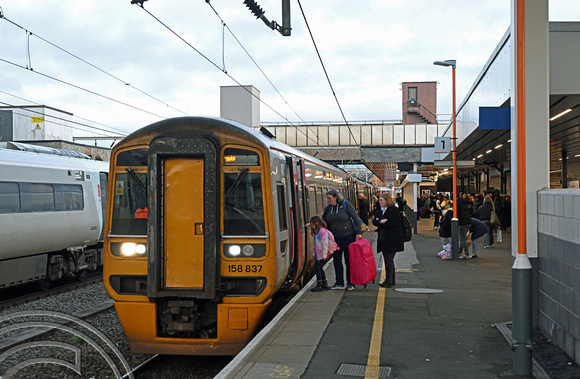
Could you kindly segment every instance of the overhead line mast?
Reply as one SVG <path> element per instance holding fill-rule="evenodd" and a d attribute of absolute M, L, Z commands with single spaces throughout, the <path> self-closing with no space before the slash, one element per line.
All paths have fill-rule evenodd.
<path fill-rule="evenodd" d="M 282 26 L 275 21 L 274 20 L 270 21 L 264 16 L 264 12 L 258 4 L 253 0 L 244 0 L 244 4 L 248 7 L 255 17 L 260 19 L 269 27 L 273 30 L 277 30 L 279 32 L 284 36 L 291 36 L 291 21 L 290 4 L 290 0 L 282 0 Z M 205 1 L 209 3 L 210 0 Z"/>

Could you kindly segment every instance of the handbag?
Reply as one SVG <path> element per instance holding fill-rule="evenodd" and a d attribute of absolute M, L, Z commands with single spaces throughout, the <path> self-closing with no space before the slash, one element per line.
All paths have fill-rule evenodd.
<path fill-rule="evenodd" d="M 363 221 L 360 217 L 357 217 L 359 222 L 360 222 L 361 235 L 368 231 L 369 229 L 367 225 Z M 355 226 L 354 221 L 351 217 L 351 222 L 353 223 L 353 227 L 355 228 L 356 231 L 356 224 Z M 344 200 L 343 202 L 343 206 L 346 210 L 346 200 Z"/>
<path fill-rule="evenodd" d="M 497 229 L 496 242 L 502 242 L 502 229 L 500 228 Z"/>
<path fill-rule="evenodd" d="M 493 226 L 497 227 L 501 225 L 499 218 L 497 215 L 496 211 L 495 213 L 495 208 L 492 204 L 492 210 L 490 220 L 490 224 Z"/>

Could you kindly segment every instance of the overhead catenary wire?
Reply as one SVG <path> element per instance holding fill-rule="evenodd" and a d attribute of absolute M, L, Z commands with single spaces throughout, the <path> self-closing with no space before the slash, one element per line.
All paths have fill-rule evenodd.
<path fill-rule="evenodd" d="M 303 119 L 289 103 L 284 97 L 268 76 L 262 69 L 252 56 L 219 14 L 209 1 L 206 0 L 206 2 L 210 7 L 215 14 L 219 19 L 222 25 L 222 55 L 223 65 L 225 69 L 225 45 L 223 31 L 226 28 L 231 35 L 257 68 L 272 87 L 284 102 L 294 113 L 302 122 L 306 126 L 307 130 L 311 130 L 310 128 Z M 318 146 L 320 146 L 320 144 L 319 140 L 315 140 L 306 133 L 299 129 L 298 130 L 298 126 L 293 123 L 286 118 L 283 118 L 291 125 L 295 127 L 297 131 L 305 135 L 307 139 L 313 142 Z M 333 150 L 327 149 L 330 151 L 334 154 Z M 320 147 L 325 147 L 323 145 Z M 335 156 L 339 159 L 337 155 Z"/>
<path fill-rule="evenodd" d="M 98 128 L 94 126 L 80 123 L 78 122 L 67 120 L 66 121 L 71 123 L 76 124 L 90 128 L 105 131 L 111 133 L 116 132 L 124 135 L 128 135 L 126 131 L 109 126 L 102 123 L 98 122 L 78 116 L 74 117 L 94 124 L 102 126 L 107 128 L 111 130 Z M 7 92 L 0 89 L 0 92 L 12 97 L 25 101 L 25 102 L 33 104 L 33 106 L 44 106 L 43 104 L 35 103 L 35 102 L 13 94 Z M 28 108 L 26 109 L 32 112 L 39 113 L 41 112 L 31 111 L 27 106 L 18 106 L 6 103 L 0 102 L 0 104 L 3 104 L 13 108 Z M 44 115 L 50 117 L 57 117 L 50 115 Z"/>
<path fill-rule="evenodd" d="M 360 145 L 357 141 L 345 116 L 329 76 L 321 56 L 317 46 L 315 40 L 308 22 L 300 0 L 298 0 L 298 4 L 300 8 L 304 21 L 309 33 L 316 52 L 325 75 L 327 80 L 340 112 L 346 125 L 348 128 L 349 132 L 358 148 L 361 154 L 361 159 L 363 154 L 362 149 Z M 348 162 L 351 163 L 354 157 Z"/>
<path fill-rule="evenodd" d="M 43 112 L 33 110 L 24 106 L 18 106 L 4 102 L 0 102 L 2 104 L 12 108 L 25 110 L 31 113 L 39 115 L 45 118 L 54 119 L 67 122 L 67 123 L 74 124 L 92 129 L 90 131 L 104 137 L 114 137 L 109 134 L 104 134 L 103 132 L 95 131 L 93 130 L 100 130 L 105 132 L 110 133 L 110 131 L 84 124 L 76 122 L 71 121 L 66 119 L 51 115 L 44 114 Z M 54 121 L 51 121 L 52 124 L 66 127 L 82 131 L 89 131 L 89 130 L 58 122 Z M 14 115 L 25 117 L 29 116 L 28 114 L 20 113 L 17 111 L 12 111 Z"/>
<path fill-rule="evenodd" d="M 219 65 L 214 62 L 175 31 L 153 14 L 144 7 L 142 3 L 136 3 L 142 9 L 165 28 L 197 53 L 217 69 L 221 71 L 233 81 L 263 104 L 268 108 L 278 115 L 283 119 L 287 121 L 293 125 L 294 124 L 263 100 L 258 97 L 250 91 L 244 86 L 236 79 L 223 68 L 220 68 Z M 311 138 L 306 134 L 305 134 L 307 138 Z M 311 141 L 316 142 L 312 138 Z"/>
<path fill-rule="evenodd" d="M 26 28 L 7 18 L 2 14 L 0 18 L 5 20 L 9 23 L 25 31 L 27 36 L 27 64 L 29 69 L 33 72 L 30 51 L 30 36 L 34 36 L 44 42 L 63 52 L 88 65 L 93 68 L 118 81 L 124 85 L 130 87 L 144 95 L 158 102 L 183 114 L 188 115 L 187 113 L 180 110 L 151 95 L 148 93 L 132 85 L 128 82 L 120 78 L 93 64 L 71 52 L 32 32 Z"/>
<path fill-rule="evenodd" d="M 119 135 L 110 135 L 113 133 L 109 130 L 108 130 L 90 125 L 77 122 L 60 117 L 46 114 L 40 111 L 35 110 L 30 107 L 24 106 L 19 106 L 12 104 L 4 102 L 0 102 L 2 104 L 8 107 L 16 109 L 20 109 L 25 110 L 33 114 L 36 114 L 50 120 L 53 124 L 66 127 L 73 129 L 84 131 L 89 131 L 100 135 L 104 137 L 116 137 Z M 30 116 L 13 110 L 13 114 L 24 117 Z M 52 120 L 52 119 L 66 122 L 67 124 L 62 123 Z M 128 133 L 123 131 L 123 132 L 118 133 L 124 136 Z M 78 125 L 78 128 L 72 125 Z"/>
<path fill-rule="evenodd" d="M 164 120 L 165 117 L 149 111 L 145 109 L 141 108 L 110 97 L 96 92 L 79 86 L 65 81 L 39 71 L 34 70 L 30 70 L 25 67 L 14 62 L 12 62 L 2 58 L 0 58 L 0 61 L 28 71 L 44 77 L 58 82 L 72 87 L 83 91 L 120 104 L 149 114 L 160 118 Z"/>
<path fill-rule="evenodd" d="M 296 130 L 306 136 L 306 138 L 315 143 L 315 144 L 327 150 L 339 160 L 340 158 L 332 149 L 328 148 L 328 145 L 320 145 L 319 139 L 315 140 L 298 128 L 303 125 L 310 131 L 310 127 L 289 103 L 274 84 L 241 42 L 219 14 L 215 8 L 211 5 L 210 1 L 206 0 L 206 2 L 219 19 L 222 25 L 231 35 L 257 68 L 272 87 L 284 102 L 302 122 L 303 124 L 297 125 L 287 119 L 288 118 L 283 117 L 290 125 L 294 126 Z M 223 34 L 222 37 L 222 60 L 223 58 L 225 49 L 225 45 L 223 41 Z M 224 66 L 225 68 L 225 61 Z"/>

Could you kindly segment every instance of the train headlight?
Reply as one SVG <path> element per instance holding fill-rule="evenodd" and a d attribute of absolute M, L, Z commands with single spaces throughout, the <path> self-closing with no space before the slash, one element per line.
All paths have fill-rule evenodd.
<path fill-rule="evenodd" d="M 142 257 L 146 256 L 147 252 L 147 245 L 144 243 L 140 243 L 127 242 L 123 243 L 111 243 L 111 250 L 112 254 L 116 256 L 129 257 Z"/>
<path fill-rule="evenodd" d="M 243 255 L 248 257 L 253 256 L 254 252 L 254 249 L 252 245 L 244 245 L 242 248 L 242 253 Z"/>
<path fill-rule="evenodd" d="M 228 258 L 259 258 L 265 256 L 266 252 L 266 244 L 224 244 L 224 255 Z"/>
<path fill-rule="evenodd" d="M 236 257 L 240 255 L 241 250 L 239 245 L 230 245 L 228 249 L 229 256 L 234 257 Z"/>

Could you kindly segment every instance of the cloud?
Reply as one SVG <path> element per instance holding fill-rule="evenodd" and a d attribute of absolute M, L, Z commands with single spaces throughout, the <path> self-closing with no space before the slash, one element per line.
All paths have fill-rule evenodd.
<path fill-rule="evenodd" d="M 4 0 L 1 5 L 6 18 L 33 32 L 28 49 L 26 32 L 4 20 L 0 20 L 0 58 L 27 67 L 29 52 L 33 69 L 102 95 L 94 95 L 0 61 L 0 90 L 35 102 L 58 108 L 112 127 L 130 131 L 165 117 L 179 116 L 183 114 L 219 116 L 219 86 L 251 83 L 259 90 L 264 103 L 261 107 L 262 121 L 340 121 L 342 116 L 330 87 L 297 3 L 292 1 L 292 37 L 283 37 L 256 19 L 240 1 L 210 3 L 225 23 L 221 21 L 207 3 L 184 0 L 165 1 L 153 0 L 145 2 L 145 11 L 128 0 L 103 0 L 96 2 L 45 0 Z M 381 119 L 401 119 L 400 83 L 407 81 L 438 81 L 438 113 L 451 113 L 451 74 L 449 69 L 431 65 L 434 60 L 457 59 L 457 96 L 460 103 L 510 24 L 510 2 L 505 0 L 439 0 L 371 0 L 360 2 L 349 0 L 300 0 L 308 23 L 338 100 L 348 120 Z M 550 0 L 550 14 L 580 17 L 576 1 Z M 269 19 L 281 23 L 280 0 L 259 0 Z M 98 67 L 103 73 L 37 38 L 44 38 Z M 0 102 L 20 105 L 25 102 L 0 92 Z M 105 96 L 132 105 L 128 107 L 101 97 Z M 168 30 L 146 12 L 151 13 L 172 30 Z"/>

